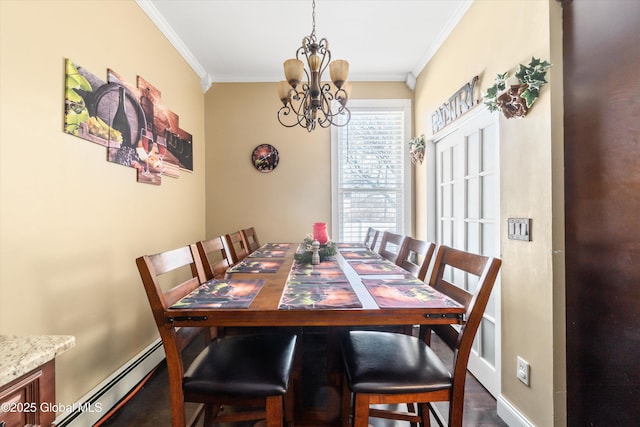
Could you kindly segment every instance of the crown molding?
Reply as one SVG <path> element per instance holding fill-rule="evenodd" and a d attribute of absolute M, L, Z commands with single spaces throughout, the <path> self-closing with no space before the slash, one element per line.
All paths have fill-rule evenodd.
<path fill-rule="evenodd" d="M 175 32 L 153 4 L 148 0 L 135 0 L 138 5 L 147 15 L 191 67 L 201 80 L 201 86 L 204 93 L 210 88 L 213 79 L 199 62 L 177 34 Z"/>
<path fill-rule="evenodd" d="M 425 53 L 411 72 L 415 76 L 419 76 L 423 69 L 437 52 L 448 37 L 471 6 L 474 0 L 467 0 L 460 5 L 453 16 L 447 23 L 447 24 L 437 37 L 435 41 Z"/>

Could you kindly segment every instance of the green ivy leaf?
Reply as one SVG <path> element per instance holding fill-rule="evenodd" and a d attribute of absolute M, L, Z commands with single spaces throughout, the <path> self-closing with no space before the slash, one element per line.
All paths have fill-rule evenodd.
<path fill-rule="evenodd" d="M 537 91 L 535 91 L 536 93 L 528 88 L 519 96 L 524 99 L 528 108 L 530 108 L 533 104 L 538 96 Z"/>

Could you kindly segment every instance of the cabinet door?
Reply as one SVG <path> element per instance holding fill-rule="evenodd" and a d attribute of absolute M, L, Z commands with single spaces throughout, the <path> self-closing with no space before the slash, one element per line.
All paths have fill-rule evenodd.
<path fill-rule="evenodd" d="M 53 359 L 43 365 L 0 388 L 0 426 L 3 421 L 5 427 L 22 427 L 26 425 L 37 425 L 48 426 L 52 424 L 55 418 L 55 412 L 41 412 L 44 402 L 54 404 L 54 377 L 55 369 Z"/>

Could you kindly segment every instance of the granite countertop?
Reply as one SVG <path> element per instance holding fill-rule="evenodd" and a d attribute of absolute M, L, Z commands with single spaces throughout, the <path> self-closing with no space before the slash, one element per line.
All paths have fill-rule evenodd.
<path fill-rule="evenodd" d="M 58 356 L 75 345 L 75 337 L 70 335 L 40 335 L 22 336 L 0 335 L 0 386 L 2 386 Z"/>

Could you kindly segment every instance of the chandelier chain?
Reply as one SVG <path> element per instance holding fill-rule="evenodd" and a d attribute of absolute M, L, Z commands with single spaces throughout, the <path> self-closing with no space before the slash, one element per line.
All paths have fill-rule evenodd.
<path fill-rule="evenodd" d="M 313 0 L 312 3 L 312 27 L 311 38 L 314 39 L 315 39 L 315 29 L 316 25 L 315 18 L 315 0 Z"/>

